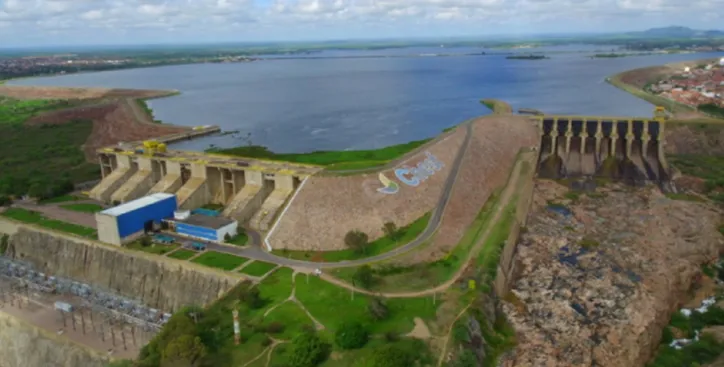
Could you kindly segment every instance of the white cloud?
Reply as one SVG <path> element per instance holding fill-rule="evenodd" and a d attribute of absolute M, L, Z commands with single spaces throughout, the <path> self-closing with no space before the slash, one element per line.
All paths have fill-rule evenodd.
<path fill-rule="evenodd" d="M 406 35 L 476 35 L 556 31 L 608 31 L 635 30 L 658 26 L 679 25 L 710 29 L 722 24 L 724 0 L 0 0 L 0 45 L 21 45 L 34 42 L 62 43 L 71 41 L 80 43 L 117 42 L 128 43 L 162 41 L 192 42 L 197 41 L 262 41 L 268 39 L 375 37 Z"/>

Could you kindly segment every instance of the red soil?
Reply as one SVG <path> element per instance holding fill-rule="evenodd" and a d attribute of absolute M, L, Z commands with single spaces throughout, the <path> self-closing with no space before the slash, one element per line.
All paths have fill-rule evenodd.
<path fill-rule="evenodd" d="M 78 88 L 56 87 L 15 86 L 0 85 L 0 95 L 20 99 L 87 99 L 110 98 L 150 98 L 166 96 L 172 93 L 168 91 L 142 90 L 119 89 L 97 88 Z"/>

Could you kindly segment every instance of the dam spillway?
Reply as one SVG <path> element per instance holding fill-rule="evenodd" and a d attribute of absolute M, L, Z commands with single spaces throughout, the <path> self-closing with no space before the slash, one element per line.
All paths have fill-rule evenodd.
<path fill-rule="evenodd" d="M 665 119 L 659 117 L 651 118 L 565 116 L 542 116 L 537 117 L 541 138 L 538 168 L 539 176 L 544 178 L 601 177 L 627 181 L 631 183 L 662 182 L 669 180 L 668 166 L 663 152 Z"/>

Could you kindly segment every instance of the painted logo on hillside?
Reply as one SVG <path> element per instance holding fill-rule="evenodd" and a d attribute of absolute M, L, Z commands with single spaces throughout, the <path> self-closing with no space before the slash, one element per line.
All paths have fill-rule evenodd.
<path fill-rule="evenodd" d="M 378 192 L 385 194 L 394 194 L 398 192 L 399 190 L 399 185 L 395 182 L 386 177 L 383 173 L 379 173 L 379 177 L 378 175 L 380 181 L 384 187 L 377 189 Z"/>
<path fill-rule="evenodd" d="M 429 152 L 425 152 L 426 158 L 413 167 L 405 166 L 395 169 L 394 173 L 398 180 L 408 186 L 415 187 L 419 186 L 419 185 L 444 167 L 444 164 Z M 378 189 L 378 192 L 385 194 L 396 194 L 399 190 L 399 185 L 385 176 L 384 174 L 380 173 L 378 178 L 384 187 Z"/>

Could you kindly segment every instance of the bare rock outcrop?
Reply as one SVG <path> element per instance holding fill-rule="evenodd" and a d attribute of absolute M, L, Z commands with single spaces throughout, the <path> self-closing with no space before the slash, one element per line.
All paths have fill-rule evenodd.
<path fill-rule="evenodd" d="M 0 311 L 0 367 L 46 367 L 50 366 L 65 367 L 104 367 L 108 362 L 108 357 L 67 340 L 35 327 Z"/>
<path fill-rule="evenodd" d="M 17 260 L 29 263 L 37 270 L 48 274 L 70 278 L 104 288 L 130 298 L 137 299 L 149 306 L 169 312 L 177 310 L 186 305 L 207 305 L 215 300 L 238 282 L 240 278 L 218 272 L 175 263 L 168 259 L 113 248 L 89 241 L 58 235 L 49 234 L 44 231 L 21 227 L 10 239 L 10 244 L 7 255 Z"/>
<path fill-rule="evenodd" d="M 502 366 L 589 366 L 628 367 L 643 366 L 652 356 L 659 343 L 663 327 L 668 324 L 671 315 L 683 302 L 701 274 L 701 264 L 716 260 L 722 247 L 722 236 L 716 231 L 722 217 L 715 209 L 703 204 L 668 199 L 654 188 L 634 189 L 619 187 L 599 188 L 597 193 L 571 202 L 562 198 L 567 189 L 552 181 L 540 181 L 536 183 L 535 202 L 524 234 L 518 247 L 519 276 L 511 291 L 524 307 L 504 303 L 505 313 L 518 334 L 518 347 L 502 361 Z M 552 201 L 567 205 L 549 205 Z"/>

